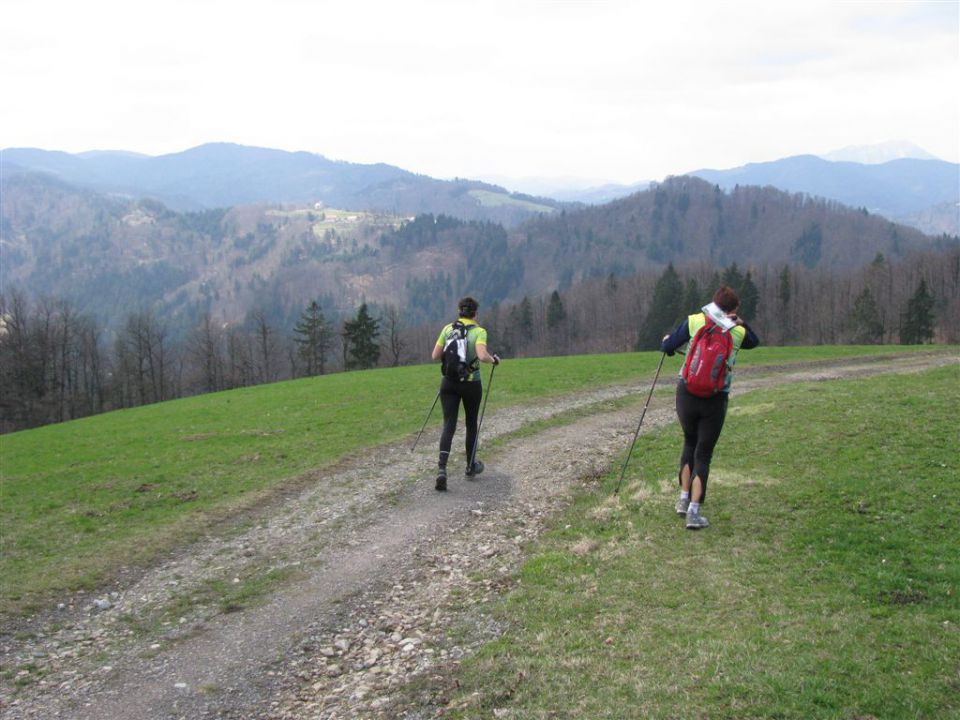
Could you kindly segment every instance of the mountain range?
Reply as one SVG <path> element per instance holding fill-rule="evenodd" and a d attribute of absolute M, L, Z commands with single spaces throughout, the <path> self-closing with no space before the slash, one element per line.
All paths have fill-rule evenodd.
<path fill-rule="evenodd" d="M 4 175 L 22 171 L 45 173 L 74 185 L 113 196 L 156 199 L 172 210 L 191 211 L 265 203 L 313 204 L 402 215 L 413 215 L 426 212 L 448 214 L 467 219 L 487 220 L 511 226 L 535 214 L 552 212 L 562 205 L 553 199 L 531 197 L 485 183 L 461 179 L 446 181 L 419 175 L 385 164 L 361 164 L 330 160 L 318 154 L 277 150 L 214 142 L 177 153 L 153 157 L 124 152 L 95 152 L 76 155 L 28 148 L 11 148 L 0 151 Z"/>
<path fill-rule="evenodd" d="M 609 184 L 576 189 L 539 180 L 527 186 L 543 193 L 535 195 L 509 191 L 494 183 L 463 179 L 439 180 L 384 164 L 360 164 L 331 160 L 316 154 L 216 143 L 155 157 L 126 152 L 94 152 L 77 154 L 22 148 L 0 150 L 0 167 L 5 174 L 20 171 L 44 172 L 75 185 L 118 196 L 157 199 L 172 210 L 189 211 L 263 203 L 323 204 L 328 206 L 401 215 L 445 214 L 468 220 L 486 220 L 512 227 L 530 218 L 588 204 L 603 204 L 650 187 L 648 180 L 628 185 Z M 936 159 L 915 145 L 896 143 L 845 148 L 823 156 L 803 155 L 727 169 L 698 169 L 682 174 L 698 176 L 727 190 L 742 185 L 770 186 L 786 191 L 830 199 L 918 228 L 928 234 L 960 235 L 960 165 Z"/>
<path fill-rule="evenodd" d="M 811 155 L 802 155 L 771 162 L 750 164 L 729 170 L 700 169 L 689 173 L 730 190 L 739 185 L 770 186 L 790 192 L 800 192 L 835 200 L 852 207 L 861 208 L 899 222 L 912 225 L 930 234 L 958 234 L 958 203 L 960 199 L 960 165 L 939 160 L 906 158 L 875 164 L 827 160 Z M 942 208 L 933 216 L 944 218 L 921 228 L 923 213 L 930 215 L 934 208 Z"/>
<path fill-rule="evenodd" d="M 863 208 L 932 235 L 960 235 L 960 165 L 943 161 L 916 145 L 905 141 L 892 141 L 870 145 L 850 146 L 820 155 L 802 155 L 726 169 L 699 169 L 682 173 L 703 178 L 725 189 L 731 189 L 739 185 L 770 185 L 782 190 L 837 200 L 852 207 Z M 512 181 L 501 176 L 496 181 L 507 187 L 553 198 L 560 201 L 590 204 L 603 204 L 647 188 L 650 181 L 627 184 L 578 184 L 572 180 L 557 182 L 536 178 Z"/>
<path fill-rule="evenodd" d="M 513 226 L 428 211 L 411 217 L 380 212 L 342 211 L 312 203 L 263 203 L 185 212 L 172 210 L 158 201 L 92 190 L 45 173 L 5 170 L 0 176 L 0 236 L 2 240 L 1 287 L 20 288 L 37 297 L 64 297 L 114 328 L 128 312 L 152 307 L 184 328 L 207 311 L 224 322 L 238 323 L 254 308 L 265 312 L 278 327 L 290 327 L 310 299 L 319 298 L 331 318 L 347 316 L 362 302 L 398 306 L 409 323 L 441 319 L 461 292 L 474 292 L 488 304 L 568 288 L 590 279 L 621 276 L 645 270 L 659 271 L 669 263 L 779 267 L 794 264 L 830 272 L 860 268 L 881 253 L 892 260 L 914 251 L 939 250 L 956 244 L 957 238 L 933 238 L 860 208 L 767 187 L 740 185 L 728 190 L 697 177 L 677 177 L 604 205 L 556 207 Z"/>

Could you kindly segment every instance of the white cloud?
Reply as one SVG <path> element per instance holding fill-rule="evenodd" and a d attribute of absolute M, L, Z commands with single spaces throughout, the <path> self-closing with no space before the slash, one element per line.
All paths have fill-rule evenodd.
<path fill-rule="evenodd" d="M 957 3 L 862 2 L 852 3 L 680 2 L 664 6 L 615 0 L 596 2 L 406 0 L 402 2 L 362 0 L 239 2 L 169 0 L 165 2 L 6 0 L 4 25 L 15 29 L 0 47 L 4 91 L 0 112 L 0 147 L 30 145 L 70 151 L 112 147 L 157 154 L 219 140 L 313 152 L 356 162 L 386 162 L 431 175 L 577 176 L 627 182 L 705 167 L 725 167 L 802 153 L 903 138 L 953 162 L 960 156 L 960 60 Z"/>

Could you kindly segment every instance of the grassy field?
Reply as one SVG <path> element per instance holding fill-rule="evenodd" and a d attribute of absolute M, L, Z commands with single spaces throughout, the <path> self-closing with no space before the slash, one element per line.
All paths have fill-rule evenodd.
<path fill-rule="evenodd" d="M 619 499 L 611 494 L 618 475 L 612 472 L 598 491 L 583 494 L 532 551 L 515 588 L 494 612 L 507 633 L 463 664 L 448 718 L 952 718 L 960 716 L 960 557 L 957 526 L 960 504 L 956 491 L 960 375 L 954 366 L 921 374 L 794 386 L 755 392 L 735 398 L 714 459 L 708 501 L 702 510 L 714 526 L 700 533 L 688 532 L 673 511 L 679 435 L 675 427 L 642 436 Z"/>
<path fill-rule="evenodd" d="M 423 366 L 338 374 L 191 398 L 0 436 L 0 614 L 22 612 L 60 592 L 97 586 L 119 567 L 149 561 L 175 545 L 190 541 L 222 518 L 260 503 L 274 491 L 303 481 L 305 474 L 369 447 L 414 436 L 435 396 L 439 378 L 436 366 Z M 618 382 L 650 382 L 659 357 L 655 352 L 506 361 L 496 372 L 488 407 L 490 411 L 540 398 Z M 762 348 L 742 355 L 740 366 L 816 360 L 884 352 L 902 352 L 903 347 Z M 431 427 L 439 425 L 439 413 L 433 413 Z"/>
<path fill-rule="evenodd" d="M 554 208 L 550 206 L 511 197 L 502 193 L 494 193 L 489 190 L 469 190 L 469 195 L 475 199 L 482 206 L 487 207 L 514 206 L 534 212 L 549 214 L 555 212 Z"/>

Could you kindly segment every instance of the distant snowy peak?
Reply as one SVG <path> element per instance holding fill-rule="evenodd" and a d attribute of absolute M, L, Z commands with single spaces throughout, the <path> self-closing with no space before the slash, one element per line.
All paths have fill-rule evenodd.
<path fill-rule="evenodd" d="M 818 156 L 825 160 L 855 162 L 863 164 L 879 164 L 904 158 L 931 160 L 940 159 L 913 143 L 900 140 L 871 145 L 849 146 Z"/>

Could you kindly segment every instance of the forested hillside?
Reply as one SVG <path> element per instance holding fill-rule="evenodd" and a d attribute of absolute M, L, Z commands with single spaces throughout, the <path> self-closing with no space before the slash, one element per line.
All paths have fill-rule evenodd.
<path fill-rule="evenodd" d="M 769 187 L 737 187 L 728 193 L 697 178 L 679 177 L 610 204 L 531 221 L 523 227 L 528 257 L 538 258 L 541 277 L 556 269 L 562 286 L 585 275 L 621 274 L 672 262 L 705 261 L 721 267 L 734 262 L 747 265 L 794 263 L 809 268 L 849 269 L 863 265 L 879 252 L 897 258 L 912 250 L 943 247 L 955 240 L 932 240 L 914 229 L 901 226 L 863 210 L 800 194 L 788 194 Z"/>
<path fill-rule="evenodd" d="M 810 155 L 803 155 L 724 170 L 699 170 L 688 173 L 716 184 L 727 191 L 740 185 L 773 186 L 788 192 L 798 192 L 831 199 L 853 207 L 862 207 L 896 222 L 906 223 L 930 233 L 960 233 L 960 219 L 957 204 L 960 199 L 960 165 L 936 159 L 901 158 L 874 164 L 856 162 L 832 161 Z M 944 205 L 952 206 L 952 212 L 933 210 Z"/>
<path fill-rule="evenodd" d="M 734 262 L 745 268 L 789 264 L 812 268 L 843 270 L 859 268 L 880 253 L 892 261 L 912 251 L 944 249 L 957 240 L 943 237 L 934 239 L 861 210 L 768 188 L 740 187 L 728 193 L 695 178 L 676 178 L 607 205 L 539 217 L 511 231 L 498 224 L 426 214 L 417 217 L 342 211 L 311 206 L 257 205 L 179 214 L 156 202 L 106 197 L 41 175 L 13 174 L 2 179 L 3 285 L 67 299 L 113 328 L 129 309 L 154 309 L 175 325 L 190 326 L 207 312 L 221 322 L 238 323 L 256 309 L 278 324 L 290 325 L 308 301 L 319 298 L 326 312 L 336 318 L 350 313 L 362 302 L 395 306 L 415 322 L 441 318 L 459 293 L 472 292 L 489 304 L 567 288 L 593 278 L 617 277 L 676 264 L 701 262 L 722 268 Z"/>
<path fill-rule="evenodd" d="M 260 205 L 179 214 L 156 202 L 104 196 L 37 174 L 3 176 L 0 361 L 0 427 L 9 430 L 180 396 L 316 373 L 426 360 L 440 323 L 449 321 L 458 296 L 476 295 L 494 347 L 506 356 L 606 352 L 650 347 L 686 313 L 705 303 L 718 282 L 730 283 L 744 295 L 744 313 L 768 344 L 960 342 L 960 248 L 956 237 L 930 237 L 859 209 L 767 188 L 739 187 L 728 193 L 697 178 L 674 178 L 611 204 L 539 217 L 516 228 L 441 215 L 396 216 L 312 206 Z"/>

